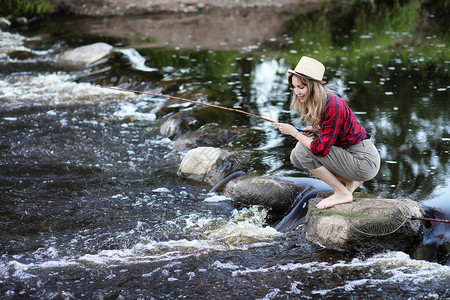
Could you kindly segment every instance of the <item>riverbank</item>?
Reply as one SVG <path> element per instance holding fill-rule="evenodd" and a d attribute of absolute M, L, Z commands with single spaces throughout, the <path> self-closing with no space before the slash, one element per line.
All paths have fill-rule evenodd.
<path fill-rule="evenodd" d="M 310 5 L 324 2 L 324 0 L 204 0 L 200 1 L 196 0 L 157 0 L 153 1 L 139 0 L 130 1 L 124 0 L 110 1 L 112 0 L 96 0 L 92 1 L 78 0 L 50 0 L 53 12 L 71 14 L 83 16 L 111 16 L 134 15 L 169 12 L 198 12 L 215 8 L 263 8 L 274 7 L 278 8 L 301 4 L 305 5 Z"/>

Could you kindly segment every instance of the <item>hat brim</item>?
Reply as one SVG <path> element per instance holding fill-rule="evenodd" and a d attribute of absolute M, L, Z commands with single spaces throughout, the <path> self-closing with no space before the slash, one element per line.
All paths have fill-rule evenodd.
<path fill-rule="evenodd" d="M 325 85 L 326 81 L 316 79 L 311 77 L 297 72 L 293 70 L 289 69 L 287 72 L 293 75 L 295 75 L 306 78 L 317 81 L 318 82 Z"/>

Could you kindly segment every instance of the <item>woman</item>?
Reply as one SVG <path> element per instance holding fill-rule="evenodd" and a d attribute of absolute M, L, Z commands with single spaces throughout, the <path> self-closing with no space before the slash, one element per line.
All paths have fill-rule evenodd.
<path fill-rule="evenodd" d="M 329 185 L 335 192 L 329 197 L 324 199 L 317 204 L 317 209 L 324 209 L 339 204 L 351 202 L 353 198 L 353 192 L 366 181 L 375 177 L 380 167 L 380 156 L 369 135 L 364 128 L 357 121 L 353 112 L 337 93 L 324 87 L 325 82 L 322 80 L 325 68 L 322 63 L 312 58 L 303 56 L 294 70 L 288 70 L 289 76 L 289 84 L 293 90 L 291 109 L 301 115 L 301 119 L 308 125 L 301 132 L 291 125 L 283 123 L 273 123 L 283 134 L 291 135 L 299 141 L 291 153 L 291 161 L 297 168 L 308 171 Z"/>

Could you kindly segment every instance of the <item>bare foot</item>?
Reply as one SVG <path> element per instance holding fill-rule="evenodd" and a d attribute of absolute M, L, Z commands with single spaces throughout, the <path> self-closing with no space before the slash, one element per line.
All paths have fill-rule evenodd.
<path fill-rule="evenodd" d="M 329 208 L 335 205 L 352 202 L 353 198 L 352 193 L 348 192 L 350 193 L 342 194 L 337 194 L 335 193 L 329 197 L 324 199 L 317 204 L 316 207 L 318 209 L 324 209 Z"/>

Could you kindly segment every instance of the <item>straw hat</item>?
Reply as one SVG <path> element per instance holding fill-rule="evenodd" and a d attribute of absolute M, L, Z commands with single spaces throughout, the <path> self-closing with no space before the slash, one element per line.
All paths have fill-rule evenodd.
<path fill-rule="evenodd" d="M 315 59 L 305 56 L 303 56 L 298 63 L 294 70 L 288 69 L 288 73 L 304 77 L 307 77 L 317 81 L 322 84 L 325 84 L 325 81 L 322 81 L 325 70 L 325 66 L 319 61 Z"/>

